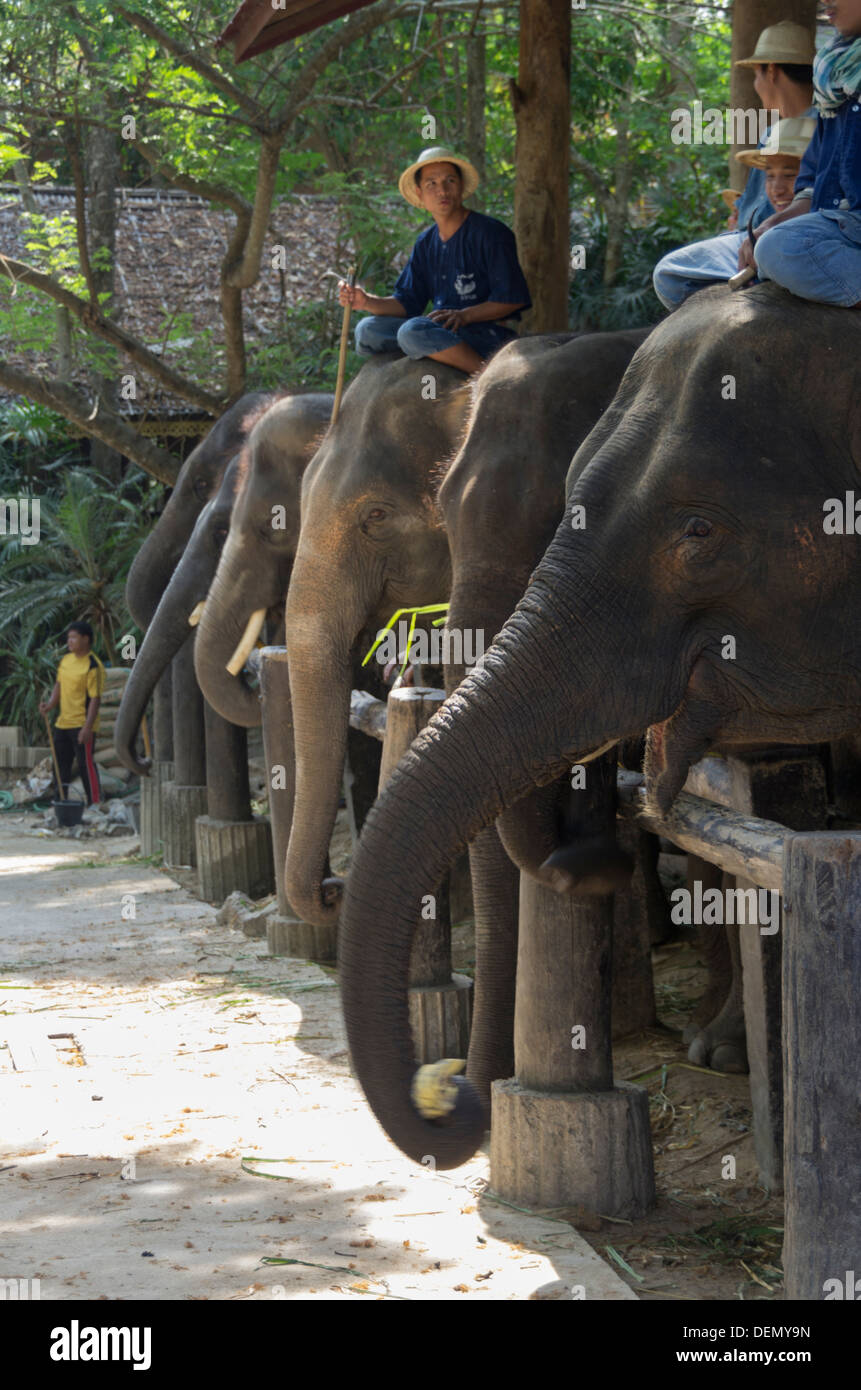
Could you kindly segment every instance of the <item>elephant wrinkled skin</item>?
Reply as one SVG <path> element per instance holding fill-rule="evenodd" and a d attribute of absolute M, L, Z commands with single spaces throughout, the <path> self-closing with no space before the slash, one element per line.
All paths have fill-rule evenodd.
<path fill-rule="evenodd" d="M 377 1117 L 396 1144 L 416 1160 L 432 1152 L 438 1168 L 457 1166 L 473 1153 L 483 1134 L 469 1083 L 461 1083 L 455 1108 L 439 1123 L 424 1119 L 409 1098 L 415 1063 L 406 1008 L 410 944 L 422 902 L 467 843 L 535 785 L 546 785 L 595 747 L 647 732 L 647 794 L 665 812 L 681 788 L 690 765 L 710 748 L 829 741 L 861 727 L 861 580 L 856 535 L 827 532 L 822 521 L 828 501 L 857 489 L 861 464 L 861 319 L 842 310 L 801 302 L 770 284 L 737 295 L 723 287 L 701 291 L 656 328 L 637 353 L 612 404 L 579 450 L 569 471 L 567 512 L 515 611 L 484 659 L 447 701 L 403 759 L 366 823 L 348 882 L 340 922 L 341 985 L 353 1067 Z"/>

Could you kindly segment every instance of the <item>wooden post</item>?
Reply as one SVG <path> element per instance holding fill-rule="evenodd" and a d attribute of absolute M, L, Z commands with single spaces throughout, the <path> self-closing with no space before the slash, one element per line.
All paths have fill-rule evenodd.
<path fill-rule="evenodd" d="M 781 1045 L 782 1023 L 781 990 L 781 930 L 763 930 L 760 924 L 741 925 L 739 938 L 743 983 L 744 1012 L 756 1151 L 760 1181 L 768 1190 L 780 1192 L 783 1181 L 783 1095 Z M 794 830 L 815 830 L 827 825 L 827 801 L 824 769 L 818 757 L 791 752 L 788 756 L 777 752 L 761 757 L 729 758 L 732 808 L 740 812 L 779 821 Z M 757 889 L 755 881 L 739 876 L 736 880 L 737 890 Z"/>
<path fill-rule="evenodd" d="M 861 1295 L 861 1204 L 858 1197 L 858 1156 L 861 1151 L 861 1110 L 858 1103 L 858 1061 L 861 1043 L 861 834 L 796 834 L 787 844 L 784 887 L 784 942 L 783 965 L 786 1207 L 784 1251 L 785 1295 L 787 1300 L 856 1299 Z"/>
<path fill-rule="evenodd" d="M 247 730 L 228 722 L 205 702 L 207 797 L 207 814 L 197 818 L 195 828 L 199 894 L 203 900 L 221 905 L 234 890 L 253 898 L 261 898 L 272 891 L 274 884 L 269 821 L 264 818 L 254 818 L 252 814 L 248 767 Z"/>
<path fill-rule="evenodd" d="M 611 1047 L 612 895 L 589 897 L 561 896 L 522 874 L 515 1019 L 515 1078 L 492 1086 L 491 1187 L 508 1201 L 529 1206 L 581 1205 L 593 1212 L 631 1220 L 643 1214 L 654 1202 L 654 1177 L 647 1090 L 624 1082 L 614 1086 Z M 611 834 L 615 812 L 615 758 L 604 758 L 589 765 L 585 788 L 576 793 L 569 822 L 573 835 Z"/>
<path fill-rule="evenodd" d="M 172 762 L 173 758 L 172 682 L 172 668 L 169 664 L 165 671 L 156 684 L 153 699 L 153 735 L 154 757 L 157 762 Z"/>
<path fill-rule="evenodd" d="M 570 67 L 572 16 L 570 0 L 521 0 L 518 79 L 510 84 L 516 127 L 514 226 L 520 260 L 530 291 L 533 308 L 524 316 L 524 327 L 535 333 L 568 329 L 569 233 L 568 153 L 570 142 Z"/>
<path fill-rule="evenodd" d="M 174 658 L 172 666 L 173 735 L 175 752 L 173 781 L 162 783 L 162 835 L 164 847 L 164 862 L 167 867 L 196 867 L 195 821 L 207 808 L 203 698 L 196 681 L 193 664 L 193 633 Z"/>
<path fill-rule="evenodd" d="M 468 1049 L 470 1008 L 472 983 L 467 977 L 452 973 L 448 884 L 447 879 L 426 906 L 427 914 L 418 925 L 411 956 L 409 1008 L 416 1052 L 420 1064 L 432 1062 L 444 1057 L 466 1057 Z M 415 738 L 446 698 L 443 690 L 407 687 L 390 692 L 387 704 L 387 717 L 379 783 L 380 791 Z"/>
<path fill-rule="evenodd" d="M 632 856 L 634 869 L 628 889 L 615 893 L 613 901 L 612 1037 L 621 1037 L 642 1031 L 656 1024 L 656 1016 L 651 957 L 652 931 L 666 930 L 669 912 L 657 874 L 658 838 L 620 818 L 616 830 L 618 845 Z"/>

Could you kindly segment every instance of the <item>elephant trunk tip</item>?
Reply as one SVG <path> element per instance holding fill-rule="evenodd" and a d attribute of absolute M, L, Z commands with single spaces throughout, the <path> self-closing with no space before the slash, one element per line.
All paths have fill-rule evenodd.
<path fill-rule="evenodd" d="M 539 879 L 558 894 L 569 893 L 580 896 L 592 896 L 610 894 L 622 889 L 628 882 L 633 872 L 633 858 L 617 845 L 612 837 L 590 837 L 562 846 L 546 859 L 539 870 Z"/>

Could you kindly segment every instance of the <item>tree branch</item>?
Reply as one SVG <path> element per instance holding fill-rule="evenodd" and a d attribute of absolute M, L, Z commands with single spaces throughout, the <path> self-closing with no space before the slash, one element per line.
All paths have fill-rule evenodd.
<path fill-rule="evenodd" d="M 602 203 L 606 205 L 612 198 L 611 190 L 602 178 L 599 172 L 593 164 L 578 152 L 572 143 L 569 149 L 569 156 L 572 166 L 582 174 L 591 185 Z"/>
<path fill-rule="evenodd" d="M 97 401 L 94 407 L 93 400 L 80 391 L 57 379 L 50 379 L 20 370 L 0 360 L 0 385 L 12 393 L 25 396 L 60 414 L 90 435 L 99 439 L 126 456 L 159 481 L 172 486 L 178 476 L 180 465 L 173 455 L 148 441 L 118 415 Z"/>
<path fill-rule="evenodd" d="M 192 176 L 180 173 L 164 160 L 163 156 L 155 147 L 139 139 L 130 142 L 147 162 L 152 170 L 176 187 L 197 195 L 208 201 L 214 202 L 230 207 L 240 217 L 250 220 L 252 209 L 247 200 L 228 186 L 197 179 Z"/>
<path fill-rule="evenodd" d="M 170 390 L 200 408 L 217 415 L 222 410 L 222 402 L 216 397 L 167 366 L 161 359 L 118 325 L 104 318 L 98 310 L 59 284 L 48 275 L 24 263 L 0 254 L 0 274 L 13 282 L 27 285 L 63 305 L 91 333 L 123 351 L 134 362 L 143 368 Z"/>
<path fill-rule="evenodd" d="M 199 54 L 187 48 L 171 35 L 143 15 L 126 9 L 121 5 L 115 5 L 114 9 L 134 27 L 163 46 L 168 51 L 234 101 L 251 119 L 251 124 L 258 125 L 264 118 L 264 112 L 260 105 L 231 81 L 228 77 Z"/>
<path fill-rule="evenodd" d="M 389 21 L 398 9 L 397 0 L 384 0 L 355 13 L 341 26 L 331 32 L 329 36 L 303 66 L 294 83 L 292 92 L 283 106 L 273 119 L 273 126 L 285 134 L 312 92 L 318 78 L 338 55 L 341 49 L 348 46 Z"/>

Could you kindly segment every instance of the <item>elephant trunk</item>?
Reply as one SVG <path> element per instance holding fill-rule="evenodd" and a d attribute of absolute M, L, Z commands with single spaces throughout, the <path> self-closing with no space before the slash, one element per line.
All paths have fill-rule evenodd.
<path fill-rule="evenodd" d="M 285 867 L 285 893 L 298 916 L 317 925 L 334 924 L 339 914 L 342 886 L 340 880 L 325 879 L 328 851 L 338 809 L 347 747 L 352 676 L 349 640 L 338 642 L 325 632 L 326 615 L 303 615 L 301 622 L 291 615 L 289 598 L 286 631 L 293 712 L 296 776 L 293 820 Z"/>
<path fill-rule="evenodd" d="M 192 631 L 188 619 L 194 601 L 186 595 L 185 586 L 181 586 L 178 592 L 167 591 L 157 608 L 135 661 L 125 688 L 116 721 L 114 738 L 117 754 L 123 764 L 138 775 L 146 775 L 149 763 L 143 763 L 136 757 L 135 742 L 141 721 L 157 682 Z"/>
<path fill-rule="evenodd" d="M 221 716 L 233 724 L 244 727 L 254 727 L 262 723 L 259 696 L 246 684 L 240 668 L 235 674 L 227 669 L 243 638 L 249 631 L 252 614 L 268 607 L 272 596 L 259 600 L 256 593 L 260 584 L 238 557 L 239 544 L 231 534 L 226 544 L 198 625 L 195 646 L 195 671 L 201 689 L 207 701 Z"/>
<path fill-rule="evenodd" d="M 129 570 L 125 592 L 126 605 L 134 621 L 142 630 L 146 630 L 152 622 L 157 608 L 183 553 L 184 546 L 190 536 L 192 527 L 186 526 L 181 534 L 166 537 L 164 533 L 171 521 L 163 516 L 138 552 Z"/>

